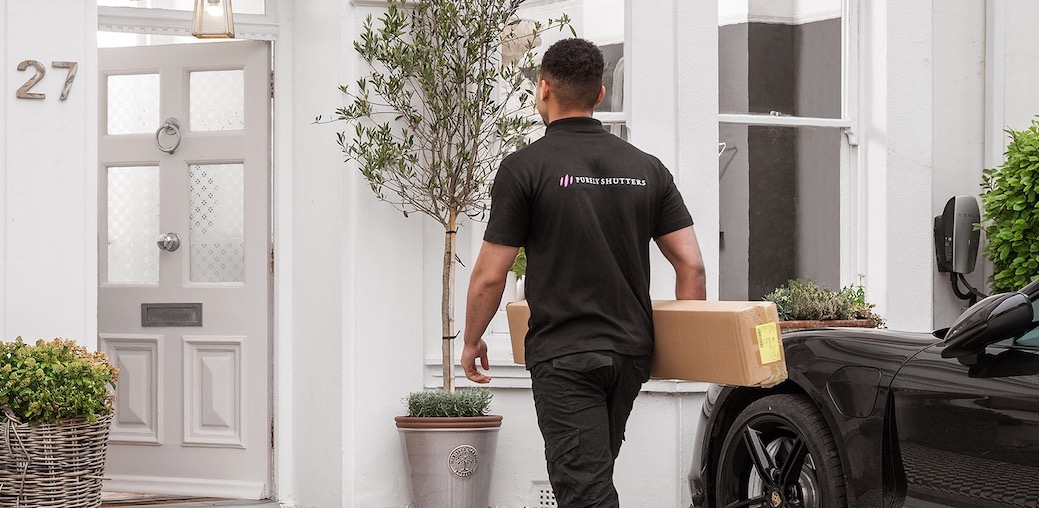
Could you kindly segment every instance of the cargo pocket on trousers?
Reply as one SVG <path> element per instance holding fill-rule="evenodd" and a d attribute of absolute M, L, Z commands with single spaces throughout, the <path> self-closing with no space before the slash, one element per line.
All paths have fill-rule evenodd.
<path fill-rule="evenodd" d="M 580 442 L 580 431 L 576 429 L 561 434 L 550 443 L 546 443 L 545 453 L 546 459 L 550 469 L 558 469 L 567 470 L 566 465 L 572 456 L 572 452 L 577 448 Z"/>

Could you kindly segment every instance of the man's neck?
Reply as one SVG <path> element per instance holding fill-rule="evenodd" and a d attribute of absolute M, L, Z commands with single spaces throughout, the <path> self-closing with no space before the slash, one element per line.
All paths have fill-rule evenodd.
<path fill-rule="evenodd" d="M 548 120 L 546 124 L 550 124 L 558 120 L 569 118 L 592 118 L 592 112 L 588 111 L 567 111 L 552 115 L 548 115 Z"/>

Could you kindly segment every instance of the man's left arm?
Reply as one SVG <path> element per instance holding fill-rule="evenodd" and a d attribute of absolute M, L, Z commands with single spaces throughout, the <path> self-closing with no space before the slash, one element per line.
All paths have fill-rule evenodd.
<path fill-rule="evenodd" d="M 476 358 L 480 358 L 482 368 L 487 371 L 490 367 L 486 344 L 482 337 L 487 327 L 497 311 L 503 294 L 507 274 L 515 260 L 519 248 L 496 244 L 484 241 L 470 277 L 467 299 L 464 335 L 464 343 L 461 360 L 461 365 L 468 379 L 478 383 L 487 383 L 492 379 L 477 369 Z"/>
<path fill-rule="evenodd" d="M 656 238 L 656 242 L 661 251 L 675 269 L 676 275 L 676 299 L 683 300 L 706 300 L 706 284 L 705 267 L 693 226 L 689 226 Z"/>

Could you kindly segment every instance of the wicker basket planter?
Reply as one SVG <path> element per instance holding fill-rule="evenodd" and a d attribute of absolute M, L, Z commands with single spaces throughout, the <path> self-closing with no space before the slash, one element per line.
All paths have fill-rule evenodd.
<path fill-rule="evenodd" d="M 26 425 L 15 420 L 9 416 L 7 421 L 0 423 L 0 508 L 95 508 L 101 506 L 101 487 L 111 418 L 110 414 L 100 416 L 96 423 L 89 423 L 84 420 L 72 420 L 57 424 Z"/>

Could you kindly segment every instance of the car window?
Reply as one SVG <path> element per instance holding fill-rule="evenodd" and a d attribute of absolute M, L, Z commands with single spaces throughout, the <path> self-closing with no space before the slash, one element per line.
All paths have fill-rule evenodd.
<path fill-rule="evenodd" d="M 1039 299 L 1032 302 L 1033 314 L 1033 321 L 1030 329 L 1019 337 L 1006 339 L 995 343 L 996 346 L 1008 347 L 1012 346 L 1021 347 L 1034 348 L 1039 349 Z"/>
<path fill-rule="evenodd" d="M 1034 327 L 1029 331 L 1015 341 L 1011 342 L 1010 344 L 1018 346 L 1023 346 L 1035 348 L 1039 348 L 1039 327 Z"/>
<path fill-rule="evenodd" d="M 1039 349 L 1039 299 L 1032 301 L 1033 317 L 1032 325 L 1029 330 L 1019 337 L 1007 339 L 996 343 L 997 346 L 1009 347 L 1011 346 L 1033 348 Z"/>

